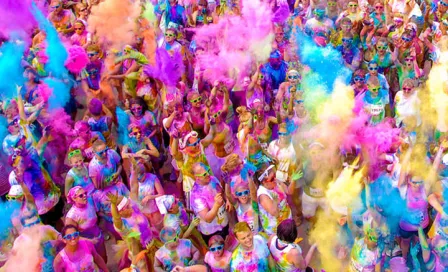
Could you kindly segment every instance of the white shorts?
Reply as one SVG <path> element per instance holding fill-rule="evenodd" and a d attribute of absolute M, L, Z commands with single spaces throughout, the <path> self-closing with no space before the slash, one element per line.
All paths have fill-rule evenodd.
<path fill-rule="evenodd" d="M 322 197 L 323 198 L 315 198 L 310 196 L 304 192 L 303 191 L 302 198 L 302 213 L 305 218 L 310 218 L 314 216 L 315 216 L 317 208 L 319 207 L 325 211 L 326 213 L 328 210 L 328 206 L 326 202 L 326 198 Z"/>

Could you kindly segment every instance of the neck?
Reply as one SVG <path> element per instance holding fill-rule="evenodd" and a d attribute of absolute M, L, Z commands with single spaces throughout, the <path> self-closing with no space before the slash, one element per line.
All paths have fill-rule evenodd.
<path fill-rule="evenodd" d="M 253 246 L 253 244 L 251 247 L 247 247 L 242 244 L 241 243 L 241 248 L 245 251 L 252 251 L 254 249 Z"/>
<path fill-rule="evenodd" d="M 78 248 L 78 242 L 76 245 L 72 245 L 68 244 L 66 245 L 65 250 L 72 253 L 76 252 Z"/>

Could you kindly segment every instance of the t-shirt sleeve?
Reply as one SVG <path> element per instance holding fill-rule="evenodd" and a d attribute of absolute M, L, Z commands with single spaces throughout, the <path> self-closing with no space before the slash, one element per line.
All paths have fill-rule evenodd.
<path fill-rule="evenodd" d="M 193 199 L 192 204 L 193 211 L 197 214 L 203 210 L 207 208 L 209 208 L 207 204 L 204 199 L 200 197 L 197 197 Z"/>

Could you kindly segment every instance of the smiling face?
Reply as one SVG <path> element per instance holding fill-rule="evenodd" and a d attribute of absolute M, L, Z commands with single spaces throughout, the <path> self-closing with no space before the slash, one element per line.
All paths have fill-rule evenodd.
<path fill-rule="evenodd" d="M 348 11 L 351 13 L 356 13 L 358 8 L 358 2 L 356 1 L 349 1 L 347 7 L 348 7 Z"/>
<path fill-rule="evenodd" d="M 388 48 L 388 46 L 387 42 L 381 41 L 379 41 L 376 46 L 377 50 L 380 55 L 384 55 L 386 52 Z"/>
<path fill-rule="evenodd" d="M 81 153 L 77 155 L 73 155 L 75 156 L 70 157 L 69 161 L 71 166 L 76 169 L 81 170 L 83 168 L 84 164 L 84 159 Z"/>
<path fill-rule="evenodd" d="M 250 198 L 250 192 L 248 188 L 244 186 L 238 186 L 235 192 L 235 194 L 238 200 L 241 204 L 246 204 L 249 202 Z"/>
<path fill-rule="evenodd" d="M 254 246 L 253 239 L 253 233 L 250 231 L 243 231 L 245 232 L 240 232 L 236 233 L 236 237 L 241 246 L 246 250 L 250 250 L 253 249 L 253 244 Z"/>
<path fill-rule="evenodd" d="M 81 23 L 77 22 L 79 23 L 75 23 L 74 27 L 75 33 L 79 35 L 83 33 L 85 29 L 85 26 Z"/>
<path fill-rule="evenodd" d="M 141 129 L 138 127 L 134 127 L 129 134 L 129 136 L 131 139 L 135 139 L 138 143 L 141 139 L 142 132 Z"/>
<path fill-rule="evenodd" d="M 167 30 L 165 33 L 165 40 L 167 43 L 171 43 L 175 41 L 176 36 L 174 31 L 172 30 Z"/>
<path fill-rule="evenodd" d="M 70 228 L 65 231 L 65 234 L 63 238 L 66 245 L 75 246 L 78 244 L 79 240 L 79 233 L 76 229 L 72 228 Z"/>
<path fill-rule="evenodd" d="M 372 76 L 376 76 L 378 73 L 378 64 L 374 63 L 369 63 L 368 66 L 368 70 L 370 75 Z"/>
<path fill-rule="evenodd" d="M 210 245 L 210 251 L 213 255 L 213 256 L 217 257 L 221 257 L 223 255 L 224 251 L 224 244 L 219 242 L 217 242 Z"/>
<path fill-rule="evenodd" d="M 83 189 L 78 189 L 80 190 L 76 191 L 75 196 L 73 198 L 74 201 L 76 206 L 81 207 L 85 206 L 87 203 L 87 194 L 85 190 Z"/>
<path fill-rule="evenodd" d="M 202 164 L 198 164 L 194 166 L 193 171 L 194 176 L 197 183 L 201 185 L 205 185 L 209 184 L 211 179 L 210 174 L 210 169 L 206 166 Z"/>

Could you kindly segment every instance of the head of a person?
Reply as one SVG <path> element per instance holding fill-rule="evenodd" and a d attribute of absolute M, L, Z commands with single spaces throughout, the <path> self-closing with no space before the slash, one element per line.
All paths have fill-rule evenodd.
<path fill-rule="evenodd" d="M 304 102 L 302 95 L 303 94 L 297 93 L 296 94 L 294 98 L 294 111 L 297 112 L 295 113 L 300 115 L 305 112 L 306 112 L 306 110 Z"/>
<path fill-rule="evenodd" d="M 383 14 L 385 9 L 383 2 L 379 0 L 376 0 L 374 4 L 375 12 L 378 14 Z"/>
<path fill-rule="evenodd" d="M 13 135 L 17 135 L 20 131 L 20 127 L 19 122 L 20 122 L 20 118 L 16 117 L 17 118 L 14 118 L 9 122 L 7 126 L 8 130 L 9 133 Z"/>
<path fill-rule="evenodd" d="M 341 20 L 341 30 L 345 33 L 350 32 L 352 30 L 353 24 L 353 22 L 348 18 L 346 17 Z"/>
<path fill-rule="evenodd" d="M 325 5 L 321 4 L 318 5 L 314 8 L 313 13 L 314 17 L 318 20 L 322 20 L 325 16 L 326 11 L 325 9 Z"/>
<path fill-rule="evenodd" d="M 187 99 L 192 106 L 192 107 L 199 108 L 202 106 L 202 97 L 198 92 L 194 91 L 190 91 L 187 95 Z"/>
<path fill-rule="evenodd" d="M 85 207 L 87 204 L 87 193 L 85 189 L 84 189 L 80 186 L 75 186 L 69 190 L 69 192 L 67 196 L 67 201 L 69 204 L 73 204 L 77 207 Z"/>
<path fill-rule="evenodd" d="M 249 112 L 245 106 L 241 106 L 237 108 L 236 111 L 237 112 L 240 124 L 240 129 L 247 128 L 252 128 L 252 118 L 253 120 L 252 114 L 250 111 Z"/>
<path fill-rule="evenodd" d="M 130 124 L 128 127 L 128 134 L 129 138 L 139 143 L 142 138 L 142 131 L 140 127 L 134 124 Z"/>
<path fill-rule="evenodd" d="M 201 151 L 201 146 L 200 144 L 201 140 L 199 137 L 198 133 L 196 131 L 192 131 L 188 133 L 188 134 L 184 136 L 183 140 L 180 144 L 179 146 L 182 151 L 183 152 L 190 155 L 194 156 L 198 155 Z"/>
<path fill-rule="evenodd" d="M 442 14 L 446 13 L 448 10 L 448 1 L 446 0 L 440 0 L 437 7 L 438 11 Z"/>
<path fill-rule="evenodd" d="M 413 38 L 413 33 L 414 32 L 407 30 L 401 35 L 401 39 L 403 43 L 403 47 L 408 48 L 412 45 Z"/>
<path fill-rule="evenodd" d="M 375 97 L 378 95 L 381 88 L 380 83 L 377 77 L 373 76 L 368 79 L 367 84 L 368 89 L 371 95 L 371 96 Z"/>
<path fill-rule="evenodd" d="M 206 0 L 199 0 L 198 3 L 198 11 L 199 11 L 203 14 L 207 13 L 208 3 L 208 1 Z"/>
<path fill-rule="evenodd" d="M 67 224 L 63 229 L 61 233 L 63 239 L 67 247 L 68 246 L 77 246 L 77 245 L 79 241 L 79 237 L 80 235 L 78 227 L 74 225 L 70 224 Z"/>
<path fill-rule="evenodd" d="M 347 5 L 347 8 L 350 13 L 356 13 L 358 11 L 358 7 L 359 5 L 357 0 L 350 0 Z"/>
<path fill-rule="evenodd" d="M 86 27 L 83 21 L 81 20 L 76 20 L 74 24 L 74 27 L 75 33 L 80 34 L 82 34 L 85 30 Z"/>
<path fill-rule="evenodd" d="M 253 238 L 253 234 L 247 222 L 238 222 L 234 227 L 233 231 L 236 238 L 243 249 L 248 250 L 252 250 L 254 245 Z"/>
<path fill-rule="evenodd" d="M 257 178 L 261 185 L 265 187 L 266 189 L 271 190 L 275 188 L 276 186 L 276 169 L 274 165 L 272 165 L 264 164 L 256 173 L 258 178 Z"/>
<path fill-rule="evenodd" d="M 269 62 L 273 69 L 279 69 L 281 65 L 282 61 L 282 57 L 280 51 L 276 50 L 270 54 Z"/>
<path fill-rule="evenodd" d="M 300 75 L 298 71 L 293 69 L 291 70 L 289 70 L 287 74 L 287 78 L 288 82 L 289 82 L 293 85 L 297 85 L 299 83 L 300 79 Z"/>
<path fill-rule="evenodd" d="M 294 243 L 297 237 L 298 233 L 295 221 L 291 219 L 287 219 L 285 220 L 284 220 L 278 225 L 277 230 L 277 236 L 280 240 L 285 242 L 288 243 Z"/>
<path fill-rule="evenodd" d="M 282 42 L 285 38 L 284 33 L 285 35 L 283 27 L 280 25 L 276 25 L 278 26 L 275 26 L 274 30 L 275 40 L 278 42 Z"/>
<path fill-rule="evenodd" d="M 107 154 L 108 148 L 105 142 L 101 140 L 97 139 L 93 144 L 92 147 L 94 152 L 97 159 L 102 161 L 106 159 L 107 159 Z"/>
<path fill-rule="evenodd" d="M 78 13 L 79 16 L 77 17 L 87 18 L 87 17 L 89 14 L 89 12 L 87 4 L 83 3 L 77 3 L 76 5 L 76 9 Z"/>
<path fill-rule="evenodd" d="M 378 244 L 378 240 L 379 236 L 378 232 L 374 229 L 370 227 L 368 227 L 365 234 L 364 240 L 366 245 L 369 250 L 373 250 L 377 248 Z"/>
<path fill-rule="evenodd" d="M 118 199 L 117 205 L 117 209 L 119 213 L 119 215 L 123 218 L 129 218 L 132 216 L 133 212 L 133 207 L 131 199 L 130 199 L 125 196 L 120 196 Z"/>
<path fill-rule="evenodd" d="M 376 48 L 378 52 L 378 54 L 383 55 L 386 53 L 389 48 L 387 39 L 383 37 L 380 37 L 376 43 Z"/>
<path fill-rule="evenodd" d="M 9 191 L 7 195 L 6 196 L 7 200 L 12 201 L 22 202 L 24 198 L 24 194 L 21 186 L 16 184 L 11 186 Z"/>
<path fill-rule="evenodd" d="M 393 19 L 394 24 L 396 28 L 399 28 L 403 26 L 404 22 L 403 14 L 399 13 L 395 13 Z"/>
<path fill-rule="evenodd" d="M 85 121 L 81 120 L 81 121 L 76 122 L 74 128 L 77 135 L 81 138 L 86 139 L 90 139 L 91 135 L 91 129 L 87 121 Z"/>
<path fill-rule="evenodd" d="M 235 195 L 237 199 L 241 204 L 245 204 L 249 203 L 250 199 L 250 191 L 248 185 L 240 182 L 240 183 L 236 185 L 235 191 Z"/>
<path fill-rule="evenodd" d="M 145 108 L 145 103 L 143 99 L 139 97 L 135 97 L 135 98 L 130 99 L 130 110 L 133 115 L 137 117 L 143 116 Z"/>
<path fill-rule="evenodd" d="M 346 32 L 348 33 L 344 33 L 342 37 L 342 43 L 343 47 L 347 48 L 352 46 L 353 42 L 353 34 L 350 32 Z"/>
<path fill-rule="evenodd" d="M 352 78 L 354 84 L 358 87 L 360 87 L 364 85 L 365 83 L 365 74 L 364 70 L 360 69 L 359 69 L 355 71 Z"/>
<path fill-rule="evenodd" d="M 95 98 L 94 98 L 90 100 L 88 107 L 89 112 L 94 116 L 99 117 L 97 116 L 101 116 L 102 112 L 102 108 L 103 104 L 102 103 L 99 99 Z"/>
<path fill-rule="evenodd" d="M 171 43 L 175 41 L 177 37 L 177 30 L 173 28 L 170 28 L 165 31 L 165 40 L 167 43 Z"/>
<path fill-rule="evenodd" d="M 60 14 L 63 10 L 63 5 L 62 0 L 51 0 L 49 8 L 50 8 L 50 12 L 54 12 L 56 14 Z"/>
<path fill-rule="evenodd" d="M 4 106 L 4 112 L 5 116 L 9 119 L 13 119 L 19 115 L 18 106 L 16 100 L 12 99 L 13 100 L 8 101 L 9 103 L 8 102 L 6 106 Z"/>
<path fill-rule="evenodd" d="M 225 242 L 222 236 L 218 235 L 215 235 L 211 237 L 208 243 L 209 249 L 212 254 L 216 257 L 220 257 L 223 255 L 224 251 Z"/>
<path fill-rule="evenodd" d="M 233 153 L 226 157 L 224 164 L 221 167 L 222 172 L 232 175 L 239 173 L 243 167 L 244 164 L 243 161 L 238 154 L 234 153 Z"/>
<path fill-rule="evenodd" d="M 308 154 L 312 165 L 318 166 L 323 162 L 324 158 L 324 152 L 325 148 L 323 144 L 317 141 L 311 143 L 308 148 Z"/>
<path fill-rule="evenodd" d="M 344 147 L 341 151 L 342 157 L 342 162 L 344 167 L 349 167 L 353 169 L 358 169 L 360 163 L 359 159 L 357 160 L 361 153 L 361 151 L 360 147 L 355 145 L 356 146 L 352 146 L 345 148 Z"/>
<path fill-rule="evenodd" d="M 160 232 L 160 237 L 161 241 L 165 244 L 165 247 L 171 250 L 172 250 L 176 249 L 179 244 L 179 234 L 174 228 L 168 227 L 164 227 Z"/>
<path fill-rule="evenodd" d="M 413 67 L 413 64 L 415 59 L 412 55 L 408 54 L 406 54 L 404 59 L 405 65 L 406 67 L 411 68 Z"/>
<path fill-rule="evenodd" d="M 290 143 L 291 141 L 291 132 L 288 128 L 288 124 L 286 123 L 281 123 L 278 128 L 278 134 L 280 142 L 285 143 Z"/>
<path fill-rule="evenodd" d="M 84 158 L 81 149 L 76 149 L 72 150 L 69 150 L 68 154 L 67 155 L 68 162 L 70 163 L 70 166 L 79 170 L 81 170 L 84 166 Z"/>
<path fill-rule="evenodd" d="M 87 56 L 88 56 L 90 61 L 92 62 L 95 61 L 99 59 L 100 49 L 98 45 L 96 44 L 89 44 L 86 48 Z"/>
<path fill-rule="evenodd" d="M 29 67 L 27 67 L 24 71 L 23 76 L 31 82 L 38 83 L 39 83 L 40 79 L 38 73 L 33 69 Z"/>
<path fill-rule="evenodd" d="M 210 110 L 209 116 L 210 120 L 216 122 L 214 123 L 219 124 L 223 122 L 223 117 L 224 119 L 223 113 L 221 109 L 222 109 L 222 105 L 216 104 L 218 105 L 212 105 L 211 109 Z"/>
<path fill-rule="evenodd" d="M 375 61 L 370 61 L 368 64 L 368 71 L 370 75 L 375 76 L 379 73 L 378 72 L 379 67 L 377 62 Z"/>
<path fill-rule="evenodd" d="M 413 94 L 415 91 L 415 84 L 413 79 L 408 78 L 404 80 L 402 86 L 403 93 L 405 96 L 409 96 Z"/>
<path fill-rule="evenodd" d="M 211 172 L 210 167 L 203 163 L 199 162 L 200 163 L 195 163 L 192 167 L 192 175 L 194 176 L 196 183 L 203 186 L 209 184 L 211 180 Z"/>
<path fill-rule="evenodd" d="M 332 12 L 337 11 L 338 7 L 337 6 L 337 1 L 335 0 L 328 0 L 327 3 L 327 9 Z"/>

